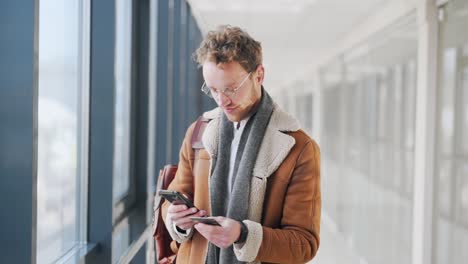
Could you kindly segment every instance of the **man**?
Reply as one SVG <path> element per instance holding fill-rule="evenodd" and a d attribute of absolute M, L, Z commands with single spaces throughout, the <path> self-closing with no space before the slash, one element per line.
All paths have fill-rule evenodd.
<path fill-rule="evenodd" d="M 203 114 L 210 121 L 203 134 L 204 149 L 195 156 L 191 143 L 194 124 L 188 129 L 181 149 L 179 167 L 175 178 L 169 187 L 193 198 L 196 208 L 188 208 L 184 205 L 173 205 L 167 202 L 163 206 L 162 211 L 166 226 L 173 238 L 181 243 L 177 257 L 177 263 L 238 263 L 247 262 L 278 263 L 304 263 L 312 259 L 318 250 L 321 206 L 320 177 L 320 155 L 318 145 L 301 130 L 297 121 L 279 108 L 263 88 L 264 72 L 261 45 L 238 27 L 223 26 L 214 31 L 209 32 L 196 52 L 196 59 L 203 68 L 204 83 L 201 90 L 216 101 L 219 107 Z M 196 223 L 191 220 L 192 216 L 214 216 L 220 226 Z"/>

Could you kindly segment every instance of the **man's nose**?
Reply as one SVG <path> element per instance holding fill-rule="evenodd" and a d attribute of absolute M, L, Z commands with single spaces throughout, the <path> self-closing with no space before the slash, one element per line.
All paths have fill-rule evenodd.
<path fill-rule="evenodd" d="M 231 100 L 230 99 L 229 97 L 224 94 L 225 93 L 220 92 L 219 95 L 219 102 L 220 106 L 225 106 L 229 104 Z"/>

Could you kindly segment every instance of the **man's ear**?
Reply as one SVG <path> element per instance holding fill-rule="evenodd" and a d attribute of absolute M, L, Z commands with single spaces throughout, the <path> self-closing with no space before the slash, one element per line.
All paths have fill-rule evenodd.
<path fill-rule="evenodd" d="M 256 73 L 255 81 L 259 83 L 261 85 L 263 83 L 265 70 L 264 69 L 263 65 L 261 64 L 257 67 L 256 71 L 257 75 Z"/>

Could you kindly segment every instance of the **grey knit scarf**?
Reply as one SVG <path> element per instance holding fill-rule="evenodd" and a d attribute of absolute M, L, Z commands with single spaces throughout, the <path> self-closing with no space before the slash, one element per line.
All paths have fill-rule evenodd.
<path fill-rule="evenodd" d="M 214 165 L 213 173 L 210 179 L 210 186 L 211 208 L 213 216 L 223 216 L 240 221 L 247 219 L 248 215 L 251 176 L 264 135 L 273 111 L 273 102 L 270 96 L 262 87 L 262 96 L 261 100 L 253 114 L 247 123 L 240 140 L 236 156 L 233 175 L 234 178 L 232 190 L 228 190 L 229 169 L 231 145 L 233 137 L 233 125 L 223 113 L 220 129 L 220 139 L 218 143 L 218 158 L 212 161 Z M 233 246 L 222 250 L 209 242 L 206 264 L 220 264 L 243 263 L 237 260 L 233 250 Z"/>

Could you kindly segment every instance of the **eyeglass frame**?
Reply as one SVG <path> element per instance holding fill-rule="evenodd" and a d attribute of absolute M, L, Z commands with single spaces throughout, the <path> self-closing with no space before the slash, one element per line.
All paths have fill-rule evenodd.
<path fill-rule="evenodd" d="M 207 86 L 205 80 L 201 88 L 201 90 L 203 93 L 211 98 L 215 99 L 219 98 L 219 93 L 221 93 L 225 95 L 226 97 L 231 98 L 235 97 L 237 93 L 237 92 L 243 85 L 252 73 L 253 72 L 249 72 L 247 75 L 237 87 L 233 89 L 227 88 L 227 87 L 217 91 L 218 92 L 214 92 L 215 93 L 218 95 L 216 96 L 212 94 L 213 92 L 213 89 L 208 86 Z M 226 92 L 232 92 L 232 94 L 226 94 Z"/>

